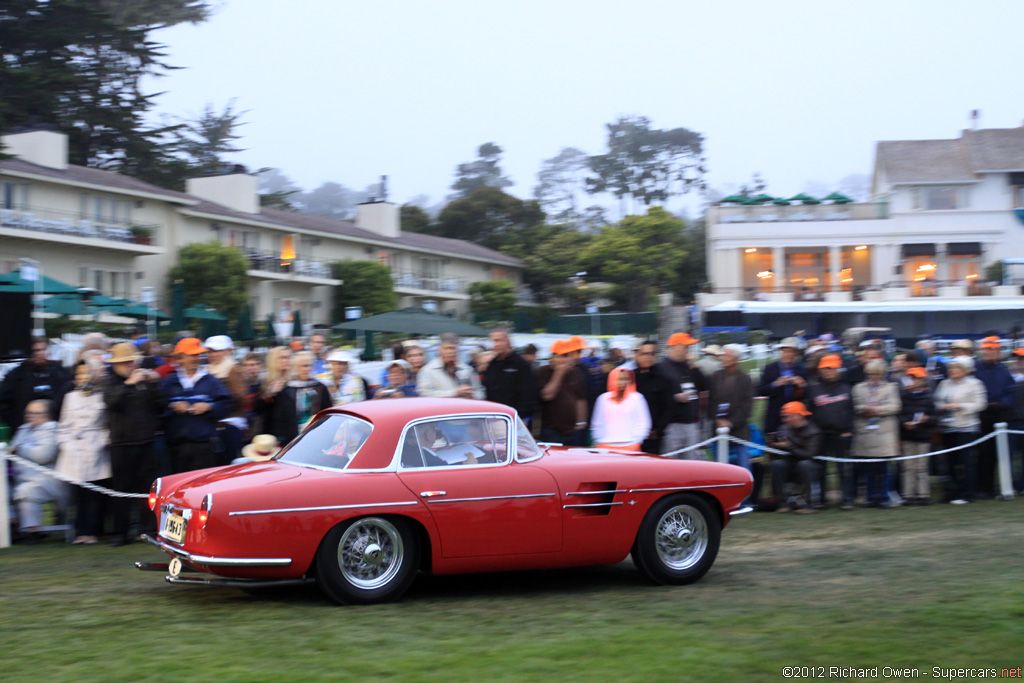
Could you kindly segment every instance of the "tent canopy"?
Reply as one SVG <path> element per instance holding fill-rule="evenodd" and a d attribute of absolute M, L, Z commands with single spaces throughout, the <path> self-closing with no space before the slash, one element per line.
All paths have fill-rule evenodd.
<path fill-rule="evenodd" d="M 434 335 L 448 332 L 468 336 L 485 336 L 488 332 L 485 328 L 441 314 L 427 312 L 420 308 L 410 307 L 339 324 L 333 327 L 338 330 L 356 330 L 425 335 Z"/>
<path fill-rule="evenodd" d="M 19 268 L 10 273 L 0 276 L 0 291 L 7 292 L 14 292 L 35 293 L 36 282 L 22 281 Z M 42 289 L 42 294 L 75 294 L 79 293 L 79 288 L 43 275 L 42 280 L 43 284 Z"/>

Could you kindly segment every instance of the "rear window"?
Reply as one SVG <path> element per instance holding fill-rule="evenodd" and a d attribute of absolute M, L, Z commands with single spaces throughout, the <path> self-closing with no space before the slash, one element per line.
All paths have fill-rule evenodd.
<path fill-rule="evenodd" d="M 373 427 L 369 422 L 349 415 L 332 414 L 323 417 L 314 423 L 283 451 L 278 458 L 280 461 L 294 464 L 345 470 L 371 434 Z"/>

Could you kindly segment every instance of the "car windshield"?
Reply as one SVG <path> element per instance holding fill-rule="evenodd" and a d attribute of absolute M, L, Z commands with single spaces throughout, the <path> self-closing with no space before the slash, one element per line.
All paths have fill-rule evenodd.
<path fill-rule="evenodd" d="M 373 429 L 371 424 L 361 419 L 348 415 L 333 414 L 322 417 L 307 429 L 281 453 L 278 459 L 283 462 L 336 469 L 345 469 L 366 441 Z"/>

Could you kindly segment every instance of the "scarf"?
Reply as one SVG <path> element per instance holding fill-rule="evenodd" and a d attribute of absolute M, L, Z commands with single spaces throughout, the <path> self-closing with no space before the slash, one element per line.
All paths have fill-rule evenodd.
<path fill-rule="evenodd" d="M 611 394 L 611 400 L 616 403 L 621 403 L 626 400 L 629 396 L 636 391 L 636 387 L 635 380 L 631 371 L 623 368 L 615 368 L 609 373 L 607 385 L 607 389 Z M 618 395 L 618 380 L 621 373 L 629 373 L 628 378 L 628 383 L 620 398 Z"/>

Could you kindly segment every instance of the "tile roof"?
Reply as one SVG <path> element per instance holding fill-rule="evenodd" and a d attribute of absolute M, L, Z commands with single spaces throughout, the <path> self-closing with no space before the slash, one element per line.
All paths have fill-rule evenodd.
<path fill-rule="evenodd" d="M 1024 171 L 1024 127 L 1008 129 L 964 130 L 960 139 L 940 140 L 885 141 L 877 144 L 877 160 L 885 170 L 890 183 L 960 182 L 980 180 L 979 173 L 985 171 Z"/>
<path fill-rule="evenodd" d="M 0 161 L 0 171 L 6 170 L 21 173 L 25 173 L 61 181 L 77 182 L 106 187 L 116 191 L 139 192 L 167 197 L 170 201 L 177 201 L 191 204 L 195 202 L 195 198 L 187 194 L 165 189 L 115 172 L 74 165 L 68 165 L 66 169 L 56 169 L 15 158 Z"/>

